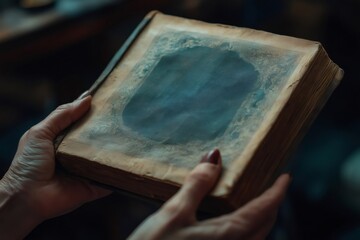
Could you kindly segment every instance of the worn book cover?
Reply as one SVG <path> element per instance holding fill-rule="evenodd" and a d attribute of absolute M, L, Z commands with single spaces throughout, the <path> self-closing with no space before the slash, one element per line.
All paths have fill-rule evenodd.
<path fill-rule="evenodd" d="M 72 173 L 103 184 L 146 197 L 165 200 L 177 191 L 186 176 L 199 161 L 202 155 L 215 148 L 220 148 L 223 160 L 223 171 L 220 181 L 204 203 L 202 208 L 220 212 L 235 209 L 262 192 L 276 177 L 293 149 L 341 79 L 343 71 L 330 60 L 320 43 L 256 30 L 213 24 L 166 15 L 158 12 L 151 12 L 145 18 L 117 54 L 90 90 L 93 96 L 92 107 L 88 114 L 68 131 L 58 146 L 56 156 L 65 169 Z"/>

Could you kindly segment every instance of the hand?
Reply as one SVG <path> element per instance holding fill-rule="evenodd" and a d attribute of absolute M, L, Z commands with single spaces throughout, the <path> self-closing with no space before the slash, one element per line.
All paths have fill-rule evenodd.
<path fill-rule="evenodd" d="M 83 180 L 68 177 L 60 174 L 55 171 L 55 165 L 54 140 L 59 133 L 86 113 L 91 104 L 91 96 L 87 97 L 69 104 L 62 105 L 49 115 L 45 120 L 34 126 L 23 135 L 19 143 L 18 148 L 13 161 L 8 171 L 0 182 L 0 236 L 9 236 L 4 239 L 19 239 L 25 236 L 38 224 L 47 219 L 61 215 L 74 209 L 89 201 L 102 197 L 111 192 L 94 186 Z M 9 232 L 12 228 L 14 232 Z"/>
<path fill-rule="evenodd" d="M 232 213 L 215 218 L 203 221 L 197 221 L 195 214 L 200 202 L 216 183 L 221 171 L 221 158 L 219 150 L 215 150 L 204 157 L 200 164 L 192 171 L 186 179 L 181 189 L 167 202 L 163 206 L 160 210 L 151 216 L 144 222 L 140 225 L 130 237 L 130 239 L 204 239 L 208 240 L 215 239 L 264 239 L 271 229 L 276 219 L 277 211 L 290 181 L 289 175 L 285 174 L 279 177 L 272 187 L 258 197 Z"/>

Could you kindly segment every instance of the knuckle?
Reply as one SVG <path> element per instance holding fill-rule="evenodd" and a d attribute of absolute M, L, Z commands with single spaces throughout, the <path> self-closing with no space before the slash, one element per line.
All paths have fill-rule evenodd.
<path fill-rule="evenodd" d="M 232 220 L 231 219 L 227 221 L 222 225 L 222 230 L 228 232 L 226 231 L 230 231 L 234 229 L 234 226 L 237 224 Z"/>
<path fill-rule="evenodd" d="M 223 235 L 233 231 L 234 229 L 234 223 L 231 221 L 229 221 L 225 223 L 221 226 L 223 227 L 218 228 L 219 234 Z"/>
<path fill-rule="evenodd" d="M 174 214 L 176 215 L 181 211 L 179 210 L 181 205 L 179 202 L 180 201 L 174 201 L 175 199 L 173 201 L 169 202 L 163 206 L 162 210 L 166 213 L 168 213 L 170 215 L 174 215 Z"/>
<path fill-rule="evenodd" d="M 24 139 L 29 139 L 38 137 L 41 132 L 41 129 L 39 125 L 38 124 L 33 126 L 23 135 Z"/>
<path fill-rule="evenodd" d="M 227 237 L 237 235 L 237 236 L 241 236 L 244 232 L 244 226 L 246 226 L 246 223 L 244 223 L 238 219 L 231 219 L 229 220 L 223 224 L 222 225 L 222 226 L 218 228 L 218 235 L 220 235 L 224 237 L 227 236 Z"/>
<path fill-rule="evenodd" d="M 211 174 L 207 172 L 202 171 L 200 172 L 193 172 L 189 174 L 187 181 L 194 184 L 201 184 L 199 185 L 207 184 L 212 180 L 212 176 Z"/>
<path fill-rule="evenodd" d="M 176 199 L 172 199 L 174 200 L 167 203 L 162 207 L 162 211 L 164 215 L 166 215 L 169 220 L 175 222 L 180 221 L 186 218 L 189 214 L 189 212 L 187 208 L 187 205 L 183 203 L 184 202 Z"/>
<path fill-rule="evenodd" d="M 166 223 L 170 225 L 177 225 L 177 223 L 181 222 L 182 218 L 183 220 L 183 216 L 181 212 L 181 211 L 178 210 L 180 209 L 174 206 L 173 207 L 169 206 L 170 207 L 166 207 L 162 208 L 160 212 L 158 213 L 161 215 L 162 219 L 166 219 Z"/>
<path fill-rule="evenodd" d="M 55 112 L 59 112 L 66 111 L 68 108 L 69 110 L 70 104 L 69 103 L 67 104 L 63 104 L 59 106 L 55 109 Z"/>
<path fill-rule="evenodd" d="M 28 130 L 21 136 L 20 141 L 21 142 L 25 142 L 29 135 L 29 130 Z"/>

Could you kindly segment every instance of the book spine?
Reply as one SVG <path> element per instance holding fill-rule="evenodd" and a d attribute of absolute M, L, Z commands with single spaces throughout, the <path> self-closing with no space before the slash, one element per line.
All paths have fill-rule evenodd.
<path fill-rule="evenodd" d="M 146 27 L 157 13 L 158 12 L 154 11 L 148 14 L 139 24 L 122 46 L 116 53 L 111 60 L 105 69 L 98 78 L 92 86 L 90 87 L 89 92 L 90 95 L 93 95 L 100 86 L 106 79 L 110 74 L 116 66 L 122 59 L 126 53 L 127 51 L 132 45 L 140 34 Z"/>
<path fill-rule="evenodd" d="M 119 62 L 120 62 L 137 38 L 141 33 L 148 25 L 154 17 L 158 12 L 159 11 L 153 11 L 148 14 L 145 17 L 138 25 L 122 46 L 115 54 L 105 69 L 90 88 L 88 91 L 89 96 L 90 95 L 94 95 L 96 91 L 100 86 L 107 78 Z M 55 151 L 57 150 L 60 144 L 66 135 L 67 131 L 68 133 L 68 128 L 66 130 L 59 134 L 56 139 L 55 138 L 54 145 Z"/>

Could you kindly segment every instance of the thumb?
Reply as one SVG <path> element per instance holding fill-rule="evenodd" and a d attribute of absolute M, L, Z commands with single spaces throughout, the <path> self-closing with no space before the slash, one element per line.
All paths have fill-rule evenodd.
<path fill-rule="evenodd" d="M 45 134 L 47 139 L 54 139 L 59 133 L 70 125 L 77 120 L 87 112 L 90 107 L 91 103 L 91 95 L 86 97 L 75 101 L 71 103 L 65 104 L 60 106 L 55 110 L 46 118 L 35 127 L 40 130 Z"/>
<path fill-rule="evenodd" d="M 172 197 L 164 206 L 165 209 L 169 209 L 174 215 L 174 210 L 182 216 L 186 218 L 191 217 L 195 218 L 195 213 L 198 207 L 205 196 L 215 185 L 220 175 L 221 171 L 221 155 L 219 150 L 215 149 L 204 156 L 200 163 L 192 170 L 185 180 L 184 184 L 177 194 Z"/>

